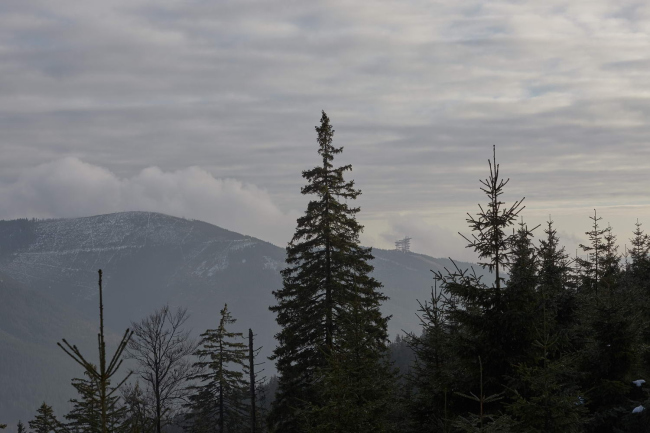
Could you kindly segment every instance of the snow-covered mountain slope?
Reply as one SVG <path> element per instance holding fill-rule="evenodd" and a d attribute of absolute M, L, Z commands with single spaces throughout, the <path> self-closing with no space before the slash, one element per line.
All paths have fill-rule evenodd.
<path fill-rule="evenodd" d="M 109 324 L 121 328 L 142 317 L 164 303 L 187 306 L 194 315 L 193 322 L 198 331 L 213 326 L 219 310 L 227 302 L 243 328 L 253 327 L 260 335 L 260 342 L 269 348 L 273 345 L 274 320 L 267 307 L 274 302 L 272 291 L 278 289 L 281 283 L 279 272 L 284 267 L 284 249 L 258 239 L 232 232 L 207 223 L 147 212 L 124 212 L 83 218 L 33 221 L 19 220 L 0 222 L 0 270 L 28 287 L 44 292 L 90 315 L 95 313 L 97 289 L 97 269 L 102 268 L 105 276 L 106 300 Z M 435 259 L 424 255 L 375 249 L 375 275 L 384 285 L 384 291 L 391 298 L 385 307 L 386 312 L 393 315 L 390 327 L 391 334 L 417 330 L 416 300 L 429 298 L 433 270 L 440 270 L 451 265 L 448 259 Z"/>

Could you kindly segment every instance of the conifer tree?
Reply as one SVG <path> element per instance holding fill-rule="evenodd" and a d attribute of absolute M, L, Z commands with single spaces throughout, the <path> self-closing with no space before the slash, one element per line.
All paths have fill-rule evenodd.
<path fill-rule="evenodd" d="M 576 258 L 577 265 L 579 266 L 581 283 L 580 288 L 588 293 L 598 293 L 598 289 L 600 284 L 603 272 L 603 267 L 602 260 L 605 229 L 600 228 L 599 222 L 603 219 L 597 216 L 597 211 L 594 209 L 594 216 L 589 218 L 592 220 L 592 229 L 584 234 L 588 235 L 589 245 L 581 244 L 579 245 L 583 252 L 586 253 L 586 258 Z"/>
<path fill-rule="evenodd" d="M 283 287 L 274 293 L 278 303 L 271 308 L 282 330 L 276 335 L 278 345 L 273 355 L 280 376 L 279 387 L 270 416 L 270 424 L 277 432 L 292 433 L 303 431 L 300 425 L 301 411 L 309 405 L 320 405 L 316 384 L 318 371 L 327 366 L 327 358 L 337 349 L 339 328 L 339 314 L 347 308 L 353 300 L 357 299 L 370 327 L 377 330 L 372 334 L 381 339 L 386 338 L 386 321 L 379 309 L 380 303 L 387 298 L 378 291 L 382 285 L 369 275 L 373 268 L 368 262 L 372 259 L 371 249 L 359 246 L 359 236 L 363 227 L 354 219 L 360 208 L 348 206 L 348 201 L 356 199 L 361 192 L 354 188 L 354 181 L 345 181 L 343 174 L 351 169 L 351 165 L 334 167 L 333 160 L 344 148 L 332 146 L 334 131 L 327 116 L 323 111 L 320 126 L 316 128 L 319 154 L 323 164 L 302 173 L 308 184 L 301 189 L 302 194 L 316 196 L 309 202 L 305 214 L 298 219 L 295 233 L 287 248 L 287 267 L 282 271 Z"/>
<path fill-rule="evenodd" d="M 73 432 L 80 432 L 97 433 L 101 432 L 101 413 L 98 390 L 93 381 L 76 378 L 72 380 L 72 384 L 79 394 L 79 399 L 70 399 L 73 406 L 72 410 L 63 417 L 68 421 L 67 428 Z"/>
<path fill-rule="evenodd" d="M 559 336 L 550 331 L 546 322 L 546 310 L 544 316 L 542 327 L 538 328 L 539 338 L 533 342 L 534 358 L 528 362 L 517 365 L 516 370 L 516 375 L 520 385 L 516 391 L 514 401 L 508 406 L 508 410 L 520 424 L 515 427 L 515 431 L 535 433 L 552 432 L 581 432 L 585 408 L 581 401 L 581 393 L 573 377 L 576 371 L 573 357 L 568 353 L 560 351 Z"/>
<path fill-rule="evenodd" d="M 128 328 L 125 332 L 114 354 L 109 361 L 106 355 L 106 348 L 104 332 L 103 294 L 102 285 L 102 271 L 101 268 L 98 272 L 100 323 L 98 337 L 99 369 L 85 358 L 76 346 L 69 343 L 64 339 L 62 339 L 63 344 L 57 343 L 58 346 L 76 362 L 81 365 L 94 384 L 97 389 L 99 402 L 101 433 L 108 433 L 111 429 L 111 413 L 113 409 L 112 399 L 113 395 L 126 381 L 130 377 L 130 373 L 115 387 L 111 387 L 111 379 L 118 371 L 122 363 L 122 355 L 133 333 Z"/>
<path fill-rule="evenodd" d="M 642 287 L 644 289 L 650 288 L 650 281 L 646 278 L 650 272 L 650 237 L 644 233 L 641 227 L 642 224 L 637 221 L 635 225 L 637 227 L 633 233 L 634 237 L 630 241 L 632 247 L 630 250 L 630 254 L 632 262 L 630 269 L 635 284 Z"/>
<path fill-rule="evenodd" d="M 538 314 L 538 299 L 537 295 L 538 277 L 538 260 L 535 248 L 532 243 L 532 231 L 522 221 L 511 240 L 509 271 L 509 277 L 501 301 L 501 308 L 494 308 L 486 318 L 500 325 L 498 333 L 492 337 L 502 337 L 491 340 L 493 344 L 496 342 L 503 354 L 504 364 L 502 374 L 506 375 L 512 373 L 511 366 L 524 362 L 529 361 L 529 350 L 535 338 L 535 324 L 533 318 Z"/>
<path fill-rule="evenodd" d="M 45 402 L 38 408 L 36 417 L 29 422 L 30 429 L 35 433 L 48 433 L 53 432 L 57 433 L 62 431 L 61 424 L 55 417 L 52 407 L 48 405 Z"/>
<path fill-rule="evenodd" d="M 68 421 L 65 425 L 66 429 L 71 432 L 96 433 L 101 433 L 101 410 L 100 393 L 96 382 L 91 379 L 82 379 L 76 378 L 72 380 L 72 386 L 76 389 L 79 396 L 77 399 L 71 399 L 72 410 L 63 417 Z M 125 409 L 120 403 L 120 396 L 109 393 L 106 401 L 108 430 L 112 432 L 120 429 L 123 419 Z M 85 376 L 90 376 L 85 371 Z"/>
<path fill-rule="evenodd" d="M 635 230 L 633 233 L 634 237 L 630 240 L 631 244 L 630 255 L 632 262 L 626 271 L 626 275 L 625 279 L 630 286 L 632 292 L 631 297 L 635 299 L 635 303 L 640 313 L 642 346 L 641 355 L 643 365 L 642 368 L 645 376 L 650 378 L 650 237 L 641 230 L 641 223 L 637 221 Z"/>
<path fill-rule="evenodd" d="M 364 314 L 359 297 L 339 312 L 339 326 L 337 336 L 337 349 L 328 355 L 328 366 L 320 371 L 320 382 L 321 406 L 313 406 L 308 416 L 308 432 L 313 433 L 385 433 L 393 430 L 389 417 L 395 396 L 395 372 L 388 366 L 385 333 L 370 321 L 372 315 Z"/>
<path fill-rule="evenodd" d="M 467 416 L 460 416 L 454 421 L 454 425 L 458 431 L 466 433 L 508 433 L 512 431 L 513 421 L 509 416 L 500 412 L 490 413 L 486 410 L 486 405 L 491 405 L 502 400 L 503 392 L 490 395 L 486 395 L 484 391 L 483 374 L 483 366 L 480 355 L 478 358 L 479 370 L 479 386 L 478 395 L 473 392 L 469 394 L 457 393 L 456 394 L 478 405 L 478 413 L 474 412 L 470 412 Z"/>
<path fill-rule="evenodd" d="M 19 420 L 17 426 L 17 433 L 26 433 L 26 429 L 24 425 L 21 420 Z"/>
<path fill-rule="evenodd" d="M 467 247 L 475 250 L 479 258 L 479 265 L 494 273 L 495 277 L 493 288 L 496 303 L 500 300 L 501 286 L 504 280 L 502 273 L 509 263 L 510 252 L 513 235 L 507 234 L 507 228 L 513 225 L 520 212 L 526 207 L 521 205 L 525 198 L 514 202 L 510 207 L 504 207 L 505 203 L 499 199 L 510 179 L 502 179 L 499 172 L 500 166 L 496 163 L 495 146 L 493 146 L 493 160 L 489 162 L 490 174 L 486 179 L 480 181 L 483 186 L 481 189 L 489 199 L 486 210 L 479 204 L 480 211 L 475 217 L 468 213 L 467 221 L 473 232 L 470 238 L 460 235 L 468 241 Z"/>
<path fill-rule="evenodd" d="M 560 246 L 557 232 L 553 226 L 553 222 L 550 218 L 545 229 L 546 239 L 541 239 L 538 249 L 539 264 L 538 279 L 538 287 L 539 295 L 543 303 L 542 305 L 546 312 L 546 325 L 551 334 L 557 334 L 566 344 L 570 338 L 569 334 L 577 319 L 577 303 L 575 289 L 573 282 L 571 264 L 569 257 L 564 248 Z M 558 344 L 563 345 L 562 341 Z"/>
<path fill-rule="evenodd" d="M 199 383 L 190 389 L 194 392 L 190 397 L 190 412 L 188 416 L 193 432 L 237 433 L 247 431 L 249 409 L 246 403 L 248 391 L 248 384 L 246 378 L 248 371 L 248 348 L 244 341 L 243 334 L 229 331 L 228 327 L 236 322 L 226 304 L 220 313 L 221 318 L 217 329 L 208 330 L 202 334 L 198 349 L 194 354 L 200 358 L 194 365 L 200 372 L 191 378 Z"/>
<path fill-rule="evenodd" d="M 587 427 L 594 431 L 610 431 L 621 426 L 623 416 L 627 413 L 627 405 L 632 388 L 631 381 L 635 379 L 635 368 L 638 364 L 638 349 L 640 333 L 639 312 L 634 309 L 629 291 L 620 277 L 620 256 L 617 252 L 616 239 L 610 227 L 601 230 L 598 225 L 599 218 L 594 214 L 592 231 L 587 233 L 591 240 L 591 245 L 582 247 L 588 254 L 587 259 L 582 259 L 581 314 L 586 336 L 584 348 L 581 353 L 581 362 L 588 407 L 592 415 Z"/>
<path fill-rule="evenodd" d="M 436 275 L 451 301 L 447 313 L 450 322 L 455 328 L 453 349 L 465 375 L 457 377 L 457 385 L 466 393 L 475 388 L 481 374 L 481 382 L 487 395 L 498 395 L 502 390 L 507 376 L 512 376 L 512 363 L 519 361 L 528 338 L 528 326 L 518 329 L 524 318 L 519 312 L 508 311 L 510 305 L 527 304 L 531 289 L 534 285 L 536 271 L 530 243 L 530 231 L 524 228 L 522 233 L 509 233 L 523 207 L 523 198 L 506 207 L 500 199 L 509 180 L 500 178 L 500 166 L 496 162 L 495 151 L 493 147 L 493 160 L 489 162 L 489 176 L 481 182 L 481 189 L 488 198 L 487 209 L 479 204 L 479 212 L 475 217 L 468 214 L 467 222 L 473 231 L 471 237 L 463 236 L 468 242 L 467 247 L 476 250 L 480 260 L 479 264 L 494 274 L 494 283 L 489 287 L 473 272 L 456 270 L 443 275 L 440 271 Z M 503 274 L 512 263 L 519 264 L 506 287 Z M 460 412 L 468 405 L 456 399 Z M 500 403 L 490 406 L 496 411 L 501 410 Z M 512 250 L 516 240 L 520 245 L 517 250 Z M 477 365 L 476 359 L 482 358 L 482 366 Z"/>
<path fill-rule="evenodd" d="M 444 291 L 440 290 L 434 284 L 430 300 L 419 304 L 419 317 L 422 328 L 420 336 L 413 334 L 408 334 L 408 343 L 415 354 L 415 361 L 411 373 L 408 378 L 413 390 L 410 402 L 410 407 L 415 431 L 422 432 L 447 432 L 452 430 L 450 421 L 452 409 L 450 405 L 454 393 L 461 391 L 455 387 L 457 373 L 455 360 L 451 347 L 451 340 L 454 330 L 447 316 L 445 308 L 450 303 Z"/>
<path fill-rule="evenodd" d="M 514 431 L 529 432 L 582 432 L 582 418 L 585 412 L 585 408 L 580 399 L 580 392 L 575 378 L 577 375 L 574 357 L 570 351 L 568 332 L 575 318 L 571 306 L 564 303 L 574 304 L 574 297 L 568 294 L 569 265 L 567 256 L 559 245 L 557 234 L 549 220 L 545 231 L 547 238 L 541 240 L 538 251 L 539 265 L 537 293 L 541 310 L 531 313 L 531 321 L 536 337 L 531 343 L 528 357 L 516 365 L 515 374 L 518 385 L 514 390 L 515 394 L 514 401 L 506 407 L 518 422 L 514 427 Z"/>

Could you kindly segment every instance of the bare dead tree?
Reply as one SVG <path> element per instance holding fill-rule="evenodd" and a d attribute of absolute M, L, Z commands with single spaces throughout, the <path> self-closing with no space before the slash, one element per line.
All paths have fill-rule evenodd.
<path fill-rule="evenodd" d="M 171 312 L 168 306 L 164 306 L 138 323 L 132 323 L 134 337 L 129 343 L 127 351 L 129 358 L 135 359 L 138 363 L 138 368 L 134 372 L 146 383 L 146 392 L 151 393 L 151 400 L 154 407 L 156 433 L 161 433 L 163 427 L 170 423 L 188 391 L 185 383 L 192 374 L 193 370 L 192 365 L 188 358 L 197 348 L 196 342 L 190 338 L 188 329 L 184 331 L 183 327 L 189 317 L 186 309 L 178 308 L 175 312 Z"/>

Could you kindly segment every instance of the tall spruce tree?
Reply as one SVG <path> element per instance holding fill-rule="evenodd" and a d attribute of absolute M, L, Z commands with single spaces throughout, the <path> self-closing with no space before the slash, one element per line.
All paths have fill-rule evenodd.
<path fill-rule="evenodd" d="M 248 348 L 244 341 L 243 334 L 229 331 L 228 327 L 236 322 L 226 304 L 220 313 L 221 318 L 217 329 L 209 330 L 202 334 L 198 349 L 194 354 L 200 358 L 194 365 L 200 372 L 191 378 L 199 383 L 191 388 L 193 394 L 189 396 L 190 401 L 188 419 L 191 425 L 191 432 L 200 432 L 237 433 L 247 431 L 249 409 L 246 403 L 249 385 L 247 381 L 248 369 Z"/>
<path fill-rule="evenodd" d="M 352 169 L 351 165 L 334 167 L 333 160 L 344 148 L 332 146 L 334 131 L 327 116 L 323 111 L 320 126 L 316 127 L 319 156 L 323 159 L 321 165 L 302 173 L 308 184 L 301 189 L 302 194 L 316 196 L 309 202 L 305 214 L 298 219 L 295 233 L 287 248 L 287 267 L 282 271 L 283 287 L 274 293 L 278 303 L 271 307 L 282 330 L 276 336 L 278 344 L 273 355 L 280 376 L 279 386 L 269 419 L 272 430 L 288 433 L 304 431 L 301 411 L 309 405 L 321 406 L 316 386 L 317 372 L 327 366 L 328 358 L 338 347 L 339 315 L 356 299 L 367 318 L 368 326 L 376 330 L 373 334 L 380 340 L 386 338 L 386 320 L 379 311 L 380 303 L 387 298 L 379 291 L 381 284 L 369 275 L 373 268 L 368 262 L 372 259 L 371 249 L 359 246 L 359 236 L 363 227 L 354 218 L 360 209 L 348 205 L 348 201 L 356 199 L 362 192 L 354 188 L 354 181 L 344 181 L 344 173 Z"/>

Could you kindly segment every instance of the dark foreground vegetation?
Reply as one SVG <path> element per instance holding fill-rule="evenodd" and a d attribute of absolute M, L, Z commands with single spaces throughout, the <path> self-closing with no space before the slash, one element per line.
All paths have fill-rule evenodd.
<path fill-rule="evenodd" d="M 645 381 L 650 370 L 650 241 L 638 222 L 627 247 L 621 252 L 611 226 L 604 227 L 595 210 L 589 220 L 588 242 L 574 259 L 565 252 L 551 219 L 542 227 L 529 228 L 522 219 L 523 199 L 507 205 L 500 198 L 509 181 L 502 178 L 494 155 L 487 176 L 480 187 L 487 199 L 475 215 L 467 214 L 470 233 L 464 238 L 493 276 L 488 280 L 456 267 L 434 275 L 431 298 L 420 303 L 421 332 L 388 343 L 387 318 L 379 310 L 386 299 L 377 280 L 370 276 L 372 251 L 359 245 L 360 224 L 355 220 L 360 208 L 350 205 L 361 192 L 343 176 L 352 166 L 335 167 L 333 158 L 343 150 L 332 145 L 334 131 L 324 112 L 317 130 L 320 165 L 302 173 L 307 182 L 301 193 L 313 196 L 287 248 L 287 267 L 282 271 L 283 287 L 274 293 L 277 303 L 271 307 L 281 328 L 273 357 L 279 375 L 268 381 L 256 374 L 259 364 L 252 329 L 247 335 L 231 332 L 235 319 L 224 305 L 213 328 L 206 331 L 194 342 L 183 328 L 188 312 L 163 307 L 127 330 L 112 356 L 104 343 L 100 270 L 100 328 L 96 366 L 70 342 L 63 340 L 60 346 L 82 367 L 80 376 L 71 381 L 78 393 L 71 412 L 59 419 L 45 402 L 27 426 L 20 422 L 17 431 L 52 432 L 275 432 L 279 433 L 326 432 L 650 432 L 650 388 Z M 121 360 L 131 358 L 132 371 L 126 372 Z"/>

